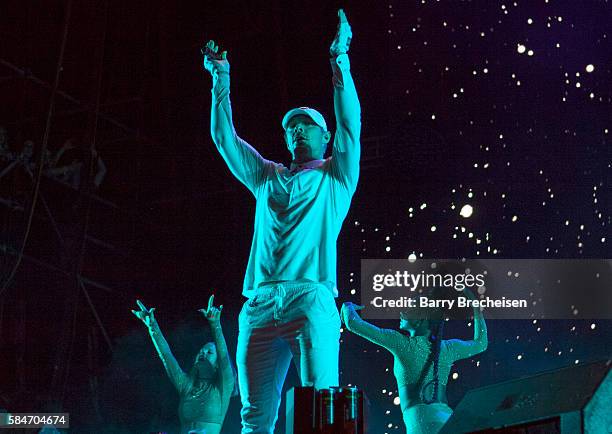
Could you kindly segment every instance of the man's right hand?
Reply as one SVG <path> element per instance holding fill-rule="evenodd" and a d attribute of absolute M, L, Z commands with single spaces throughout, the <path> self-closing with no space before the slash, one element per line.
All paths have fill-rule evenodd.
<path fill-rule="evenodd" d="M 204 56 L 203 63 L 204 68 L 214 77 L 216 74 L 225 73 L 229 74 L 230 68 L 229 62 L 227 60 L 227 51 L 223 51 L 219 54 L 219 46 L 211 39 L 201 51 Z"/>
<path fill-rule="evenodd" d="M 150 328 L 154 325 L 156 321 L 154 316 L 154 312 L 155 308 L 147 309 L 143 303 L 139 300 L 137 300 L 137 304 L 140 310 L 137 311 L 132 309 L 132 313 L 143 322 L 146 326 Z"/>

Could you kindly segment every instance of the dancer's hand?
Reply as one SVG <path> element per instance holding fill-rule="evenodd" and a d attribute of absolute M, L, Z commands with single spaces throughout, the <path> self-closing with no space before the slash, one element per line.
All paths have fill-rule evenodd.
<path fill-rule="evenodd" d="M 209 299 L 207 309 L 199 309 L 199 312 L 201 312 L 211 324 L 211 325 L 220 323 L 220 317 L 223 306 L 222 304 L 218 308 L 214 306 L 214 295 L 211 295 Z"/>
<path fill-rule="evenodd" d="M 356 311 L 364 309 L 364 306 L 360 305 L 357 305 L 351 302 L 346 302 L 342 304 L 341 313 L 341 318 L 345 325 L 349 325 L 347 323 L 351 314 L 356 314 Z"/>
<path fill-rule="evenodd" d="M 347 309 L 357 311 L 355 310 L 360 310 L 364 309 L 364 306 L 362 305 L 358 305 L 351 302 L 346 302 L 342 304 L 342 309 Z"/>
<path fill-rule="evenodd" d="M 338 12 L 339 24 L 338 22 L 337 32 L 333 41 L 330 47 L 330 55 L 334 57 L 348 52 L 350 44 L 352 37 L 352 32 L 350 24 L 349 24 L 343 9 L 339 9 Z"/>
<path fill-rule="evenodd" d="M 137 311 L 132 309 L 132 313 L 144 323 L 148 327 L 152 327 L 156 321 L 154 316 L 154 312 L 155 308 L 147 309 L 143 303 L 139 300 L 137 300 L 137 305 L 141 309 Z"/>
<path fill-rule="evenodd" d="M 467 288 L 463 289 L 463 293 L 465 297 L 471 300 L 476 300 L 480 297 L 473 292 Z M 476 313 L 482 312 L 486 309 L 485 308 L 484 306 L 474 306 L 472 310 Z"/>
<path fill-rule="evenodd" d="M 201 52 L 204 56 L 203 63 L 203 67 L 213 76 L 220 73 L 228 73 L 229 75 L 230 67 L 229 63 L 227 60 L 227 51 L 223 51 L 219 54 L 219 47 L 213 40 L 209 40 L 204 48 L 201 49 Z"/>
<path fill-rule="evenodd" d="M 470 290 L 466 287 L 465 289 L 464 287 L 463 293 L 468 299 L 475 300 L 476 298 L 475 294 Z"/>

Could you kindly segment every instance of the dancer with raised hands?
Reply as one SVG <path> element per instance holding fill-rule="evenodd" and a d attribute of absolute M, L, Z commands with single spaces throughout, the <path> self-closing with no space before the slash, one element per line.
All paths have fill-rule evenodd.
<path fill-rule="evenodd" d="M 221 313 L 223 306 L 214 307 L 214 295 L 211 295 L 206 309 L 199 309 L 209 323 L 214 341 L 205 344 L 199 351 L 189 372 L 183 371 L 174 356 L 154 316 L 155 308 L 147 309 L 141 301 L 137 300 L 138 310 L 132 310 L 133 314 L 145 324 L 170 380 L 180 395 L 179 414 L 181 425 L 181 434 L 195 433 L 202 434 L 219 434 L 229 405 L 230 397 L 234 394 L 235 384 L 235 376 L 222 330 L 220 320 Z"/>
<path fill-rule="evenodd" d="M 341 311 L 341 317 L 348 330 L 388 350 L 394 357 L 394 373 L 397 382 L 401 409 L 408 434 L 436 434 L 451 416 L 452 410 L 447 404 L 446 387 L 450 371 L 455 361 L 471 357 L 486 350 L 488 344 L 487 329 L 483 314 L 478 307 L 473 309 L 474 321 L 474 340 L 443 339 L 444 319 L 425 318 L 415 319 L 403 312 L 400 315 L 400 331 L 379 328 L 363 320 L 356 311 L 364 308 L 349 302 L 343 304 Z M 464 290 L 465 296 L 474 299 L 473 294 L 468 290 Z"/>

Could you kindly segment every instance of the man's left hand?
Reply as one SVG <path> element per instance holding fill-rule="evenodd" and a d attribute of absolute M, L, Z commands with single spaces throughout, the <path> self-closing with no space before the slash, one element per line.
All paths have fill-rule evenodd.
<path fill-rule="evenodd" d="M 334 39 L 330 47 L 330 52 L 331 56 L 336 56 L 347 53 L 349 49 L 350 44 L 352 37 L 352 32 L 350 24 L 349 24 L 343 9 L 339 9 L 338 12 L 339 21 L 336 34 Z"/>

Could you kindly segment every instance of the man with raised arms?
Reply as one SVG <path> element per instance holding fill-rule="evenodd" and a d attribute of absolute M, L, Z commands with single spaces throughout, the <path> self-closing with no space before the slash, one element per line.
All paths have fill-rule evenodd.
<path fill-rule="evenodd" d="M 213 77 L 210 135 L 233 175 L 250 190 L 256 201 L 254 232 L 249 260 L 244 281 L 243 294 L 247 299 L 239 316 L 239 333 L 237 351 L 237 364 L 242 405 L 242 433 L 273 433 L 281 397 L 282 388 L 292 357 L 295 363 L 303 385 L 309 385 L 319 389 L 338 385 L 338 363 L 340 320 L 334 297 L 338 295 L 336 284 L 336 241 L 357 185 L 359 173 L 361 112 L 347 54 L 352 34 L 344 12 L 340 9 L 338 29 L 330 48 L 336 129 L 330 157 L 323 158 L 332 135 L 323 116 L 316 109 L 301 107 L 289 110 L 282 119 L 284 138 L 292 159 L 289 167 L 267 160 L 237 134 L 233 122 L 230 101 L 230 68 L 226 51 L 220 52 L 214 41 L 209 41 L 204 52 L 204 67 Z"/>

